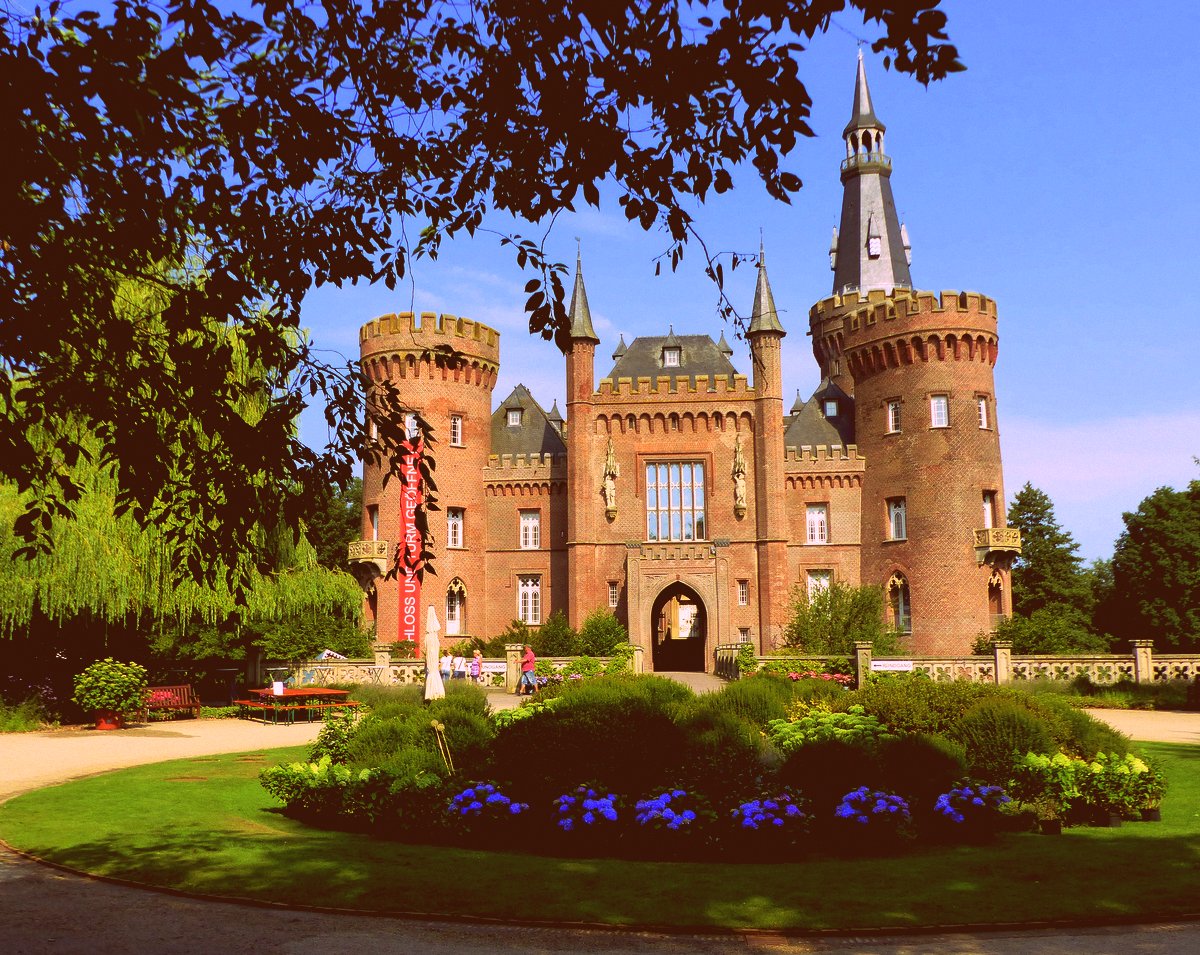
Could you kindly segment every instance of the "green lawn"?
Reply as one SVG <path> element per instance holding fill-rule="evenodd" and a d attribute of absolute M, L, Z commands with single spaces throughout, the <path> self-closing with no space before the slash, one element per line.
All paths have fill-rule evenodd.
<path fill-rule="evenodd" d="M 815 861 L 774 866 L 571 860 L 415 846 L 307 828 L 281 816 L 255 777 L 262 766 L 303 757 L 302 748 L 193 759 L 131 769 L 30 793 L 0 807 L 0 837 L 16 847 L 78 870 L 197 893 L 352 909 L 651 926 L 808 929 L 834 929 L 1175 915 L 1197 912 L 1200 895 L 1200 746 L 1144 744 L 1171 780 L 1162 823 L 1127 823 L 1119 829 L 1070 829 L 1061 837 L 1006 835 L 995 846 L 941 849 L 893 859 Z"/>

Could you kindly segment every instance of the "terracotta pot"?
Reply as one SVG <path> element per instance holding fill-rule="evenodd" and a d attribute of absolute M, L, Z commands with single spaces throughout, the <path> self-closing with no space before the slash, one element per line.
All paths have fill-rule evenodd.
<path fill-rule="evenodd" d="M 122 714 L 111 711 L 104 710 L 96 712 L 95 725 L 95 730 L 118 730 L 123 728 L 124 723 Z"/>

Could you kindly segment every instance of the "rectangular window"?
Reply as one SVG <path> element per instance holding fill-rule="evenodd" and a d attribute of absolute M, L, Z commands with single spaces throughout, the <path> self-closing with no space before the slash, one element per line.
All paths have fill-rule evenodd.
<path fill-rule="evenodd" d="M 806 543 L 811 544 L 823 544 L 828 542 L 828 505 L 823 504 L 807 505 L 806 522 L 807 526 Z"/>
<path fill-rule="evenodd" d="M 891 400 L 887 402 L 887 429 L 888 433 L 899 433 L 901 430 L 901 402 L 898 400 Z"/>
<path fill-rule="evenodd" d="M 829 589 L 832 579 L 832 572 L 828 570 L 811 570 L 807 572 L 807 593 L 810 600 L 819 593 Z"/>
<path fill-rule="evenodd" d="M 450 417 L 450 445 L 459 447 L 463 446 L 463 415 L 452 414 Z"/>
<path fill-rule="evenodd" d="M 367 508 L 370 528 L 370 540 L 379 540 L 379 509 L 377 505 L 371 505 Z"/>
<path fill-rule="evenodd" d="M 903 540 L 907 538 L 906 515 L 906 499 L 902 497 L 887 500 L 890 540 Z"/>
<path fill-rule="evenodd" d="M 540 545 L 540 511 L 534 510 L 521 510 L 519 514 L 520 536 L 520 549 L 538 549 Z"/>
<path fill-rule="evenodd" d="M 936 428 L 945 428 L 949 426 L 948 415 L 948 397 L 945 395 L 935 395 L 930 398 L 931 418 L 931 427 Z"/>
<path fill-rule="evenodd" d="M 992 491 L 983 491 L 982 498 L 984 528 L 992 528 L 996 526 L 996 492 Z"/>
<path fill-rule="evenodd" d="M 982 396 L 977 398 L 978 408 L 979 429 L 989 429 L 989 419 L 987 398 Z"/>
<path fill-rule="evenodd" d="M 518 577 L 518 590 L 519 600 L 518 615 L 520 620 L 526 624 L 535 625 L 540 624 L 541 594 L 540 595 L 541 579 L 538 574 Z"/>
<path fill-rule="evenodd" d="M 447 508 L 447 548 L 462 548 L 464 537 L 464 508 Z"/>
<path fill-rule="evenodd" d="M 663 352 L 663 363 L 664 367 L 680 367 L 680 349 L 676 348 L 666 348 Z"/>
<path fill-rule="evenodd" d="M 747 643 L 751 642 L 751 632 L 749 627 L 743 627 L 739 628 L 739 642 Z"/>
<path fill-rule="evenodd" d="M 737 580 L 737 597 L 739 606 L 749 606 L 749 580 Z"/>
<path fill-rule="evenodd" d="M 679 541 L 704 540 L 706 536 L 705 517 L 705 481 L 703 464 L 699 462 L 650 463 L 646 467 L 646 485 L 647 541 Z"/>
<path fill-rule="evenodd" d="M 608 604 L 610 608 L 615 608 L 618 606 L 619 598 L 619 590 L 618 583 L 614 581 L 608 581 Z"/>
<path fill-rule="evenodd" d="M 824 403 L 824 417 L 829 418 L 836 417 L 838 414 L 838 404 L 836 400 L 826 400 Z"/>

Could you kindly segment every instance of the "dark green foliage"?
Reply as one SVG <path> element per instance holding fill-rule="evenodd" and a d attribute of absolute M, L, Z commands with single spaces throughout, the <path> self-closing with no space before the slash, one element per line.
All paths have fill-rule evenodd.
<path fill-rule="evenodd" d="M 677 712 L 691 706 L 695 698 L 691 691 L 676 682 L 654 677 L 608 677 L 583 682 L 561 695 L 554 709 L 509 724 L 498 733 L 491 748 L 491 776 L 505 783 L 513 795 L 534 803 L 542 803 L 588 780 L 596 780 L 617 794 L 641 796 L 657 787 L 672 784 L 680 769 L 687 737 L 676 720 Z"/>
<path fill-rule="evenodd" d="M 680 719 L 684 742 L 684 749 L 678 775 L 678 783 L 689 792 L 703 792 L 715 805 L 730 805 L 743 796 L 748 798 L 760 790 L 766 756 L 761 734 L 751 723 L 731 712 L 711 707 L 698 707 Z"/>
<path fill-rule="evenodd" d="M 594 657 L 605 657 L 610 655 L 614 647 L 628 641 L 628 634 L 625 628 L 611 611 L 604 609 L 597 609 L 587 616 L 578 632 L 579 653 Z"/>
<path fill-rule="evenodd" d="M 1143 500 L 1135 512 L 1123 514 L 1125 529 L 1116 542 L 1112 565 L 1114 629 L 1124 638 L 1153 638 L 1159 647 L 1179 651 L 1200 650 L 1200 480 L 1192 480 L 1184 491 L 1161 487 Z"/>
<path fill-rule="evenodd" d="M 994 692 L 995 688 L 988 685 L 964 681 L 936 682 L 918 675 L 898 674 L 886 679 L 873 681 L 848 695 L 850 702 L 860 703 L 868 713 L 875 716 L 895 733 L 919 733 L 948 736 L 957 722 L 968 709 Z"/>
<path fill-rule="evenodd" d="M 835 582 L 811 595 L 805 587 L 796 587 L 792 594 L 791 617 L 785 629 L 783 646 L 806 654 L 823 655 L 853 655 L 856 641 L 870 641 L 877 654 L 889 655 L 901 652 L 902 646 L 899 633 L 885 623 L 882 591 L 878 587 L 868 586 L 853 587 L 843 583 Z"/>
<path fill-rule="evenodd" d="M 1111 650 L 1109 638 L 1094 631 L 1084 613 L 1058 604 L 1035 609 L 1029 617 L 1014 616 L 1001 622 L 988 640 L 994 639 L 1011 641 L 1013 654 L 1107 653 Z M 992 653 L 989 645 L 986 649 L 976 647 L 976 652 Z"/>
<path fill-rule="evenodd" d="M 1028 709 L 1044 722 L 1054 741 L 1068 755 L 1091 759 L 1099 752 L 1108 752 L 1123 755 L 1129 751 L 1129 739 L 1111 727 L 1074 707 L 1066 700 L 1054 695 L 1016 689 L 1005 692 L 1007 696 Z"/>
<path fill-rule="evenodd" d="M 1081 621 L 1085 627 L 1090 616 L 1091 589 L 1078 555 L 1079 546 L 1070 533 L 1061 528 L 1055 517 L 1052 502 L 1047 495 L 1027 482 L 1014 497 L 1008 513 L 1008 524 L 1022 531 L 1022 552 L 1012 570 L 1013 614 L 1029 618 L 1037 609 L 1052 607 L 1066 608 L 1080 615 Z"/>
<path fill-rule="evenodd" d="M 254 643 L 261 647 L 266 659 L 298 662 L 312 659 L 322 651 L 328 649 L 351 658 L 369 657 L 371 652 L 370 634 L 362 629 L 357 620 L 326 614 L 313 614 L 286 620 L 266 623 L 258 627 Z"/>
<path fill-rule="evenodd" d="M 879 745 L 879 758 L 883 789 L 903 795 L 913 804 L 914 810 L 931 809 L 938 796 L 946 792 L 967 774 L 967 759 L 963 746 L 940 736 L 921 734 L 908 734 L 881 741 Z"/>
<path fill-rule="evenodd" d="M 532 636 L 529 641 L 536 655 L 540 657 L 578 656 L 580 652 L 580 642 L 577 634 L 567 621 L 566 615 L 561 611 L 556 611 L 546 621 Z"/>
<path fill-rule="evenodd" d="M 728 684 L 718 692 L 704 695 L 698 699 L 697 708 L 702 711 L 727 713 L 760 730 L 765 728 L 769 720 L 786 718 L 788 705 L 795 697 L 794 684 L 787 677 L 765 674 L 741 679 Z"/>
<path fill-rule="evenodd" d="M 811 705 L 818 704 L 834 711 L 847 709 L 852 703 L 853 699 L 845 688 L 832 681 L 820 679 L 803 679 L 795 682 L 792 687 L 794 699 Z"/>
<path fill-rule="evenodd" d="M 801 746 L 789 755 L 779 768 L 778 779 L 781 784 L 799 791 L 808 799 L 817 814 L 828 816 L 846 793 L 863 785 L 877 787 L 881 775 L 876 748 L 835 739 L 829 739 Z"/>
<path fill-rule="evenodd" d="M 1058 749 L 1045 722 L 1017 701 L 998 697 L 981 702 L 966 712 L 951 733 L 951 737 L 965 748 L 970 776 L 991 784 L 1004 784 L 1010 776 L 1014 759 L 1028 752 L 1051 754 Z"/>
<path fill-rule="evenodd" d="M 305 525 L 305 535 L 314 548 L 319 565 L 338 570 L 345 570 L 347 565 L 348 543 L 360 539 L 362 531 L 362 480 L 356 477 L 351 480 L 344 492 L 335 485 L 327 488 L 324 493 L 315 495 L 308 503 L 308 509 L 303 518 Z"/>
<path fill-rule="evenodd" d="M 344 764 L 350 762 L 350 741 L 358 725 L 358 714 L 350 710 L 331 713 L 327 716 L 316 739 L 309 748 L 308 759 L 314 763 L 327 756 L 333 763 Z"/>

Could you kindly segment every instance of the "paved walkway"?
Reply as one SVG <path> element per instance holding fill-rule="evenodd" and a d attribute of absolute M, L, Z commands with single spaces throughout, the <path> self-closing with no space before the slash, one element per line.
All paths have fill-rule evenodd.
<path fill-rule="evenodd" d="M 1182 955 L 1200 951 L 1200 923 L 1180 923 L 1124 927 L 878 937 L 789 938 L 779 935 L 685 935 L 521 927 L 305 912 L 186 898 L 108 883 L 51 869 L 0 849 L 0 951 L 8 955 L 114 955 L 142 951 L 204 955 L 272 952 L 278 955 L 370 955 L 394 952 L 455 953 L 577 952 L 604 955 L 745 952 L 843 952 L 858 955 L 1062 955 Z M 170 759 L 306 743 L 316 736 L 320 724 L 274 726 L 234 720 L 188 720 L 106 734 L 72 728 L 39 734 L 0 734 L 0 801 L 21 791 L 121 767 Z M 1200 715 L 1096 710 L 1096 715 L 1141 738 L 1200 743 Z M 512 706 L 516 697 L 495 701 Z"/>

